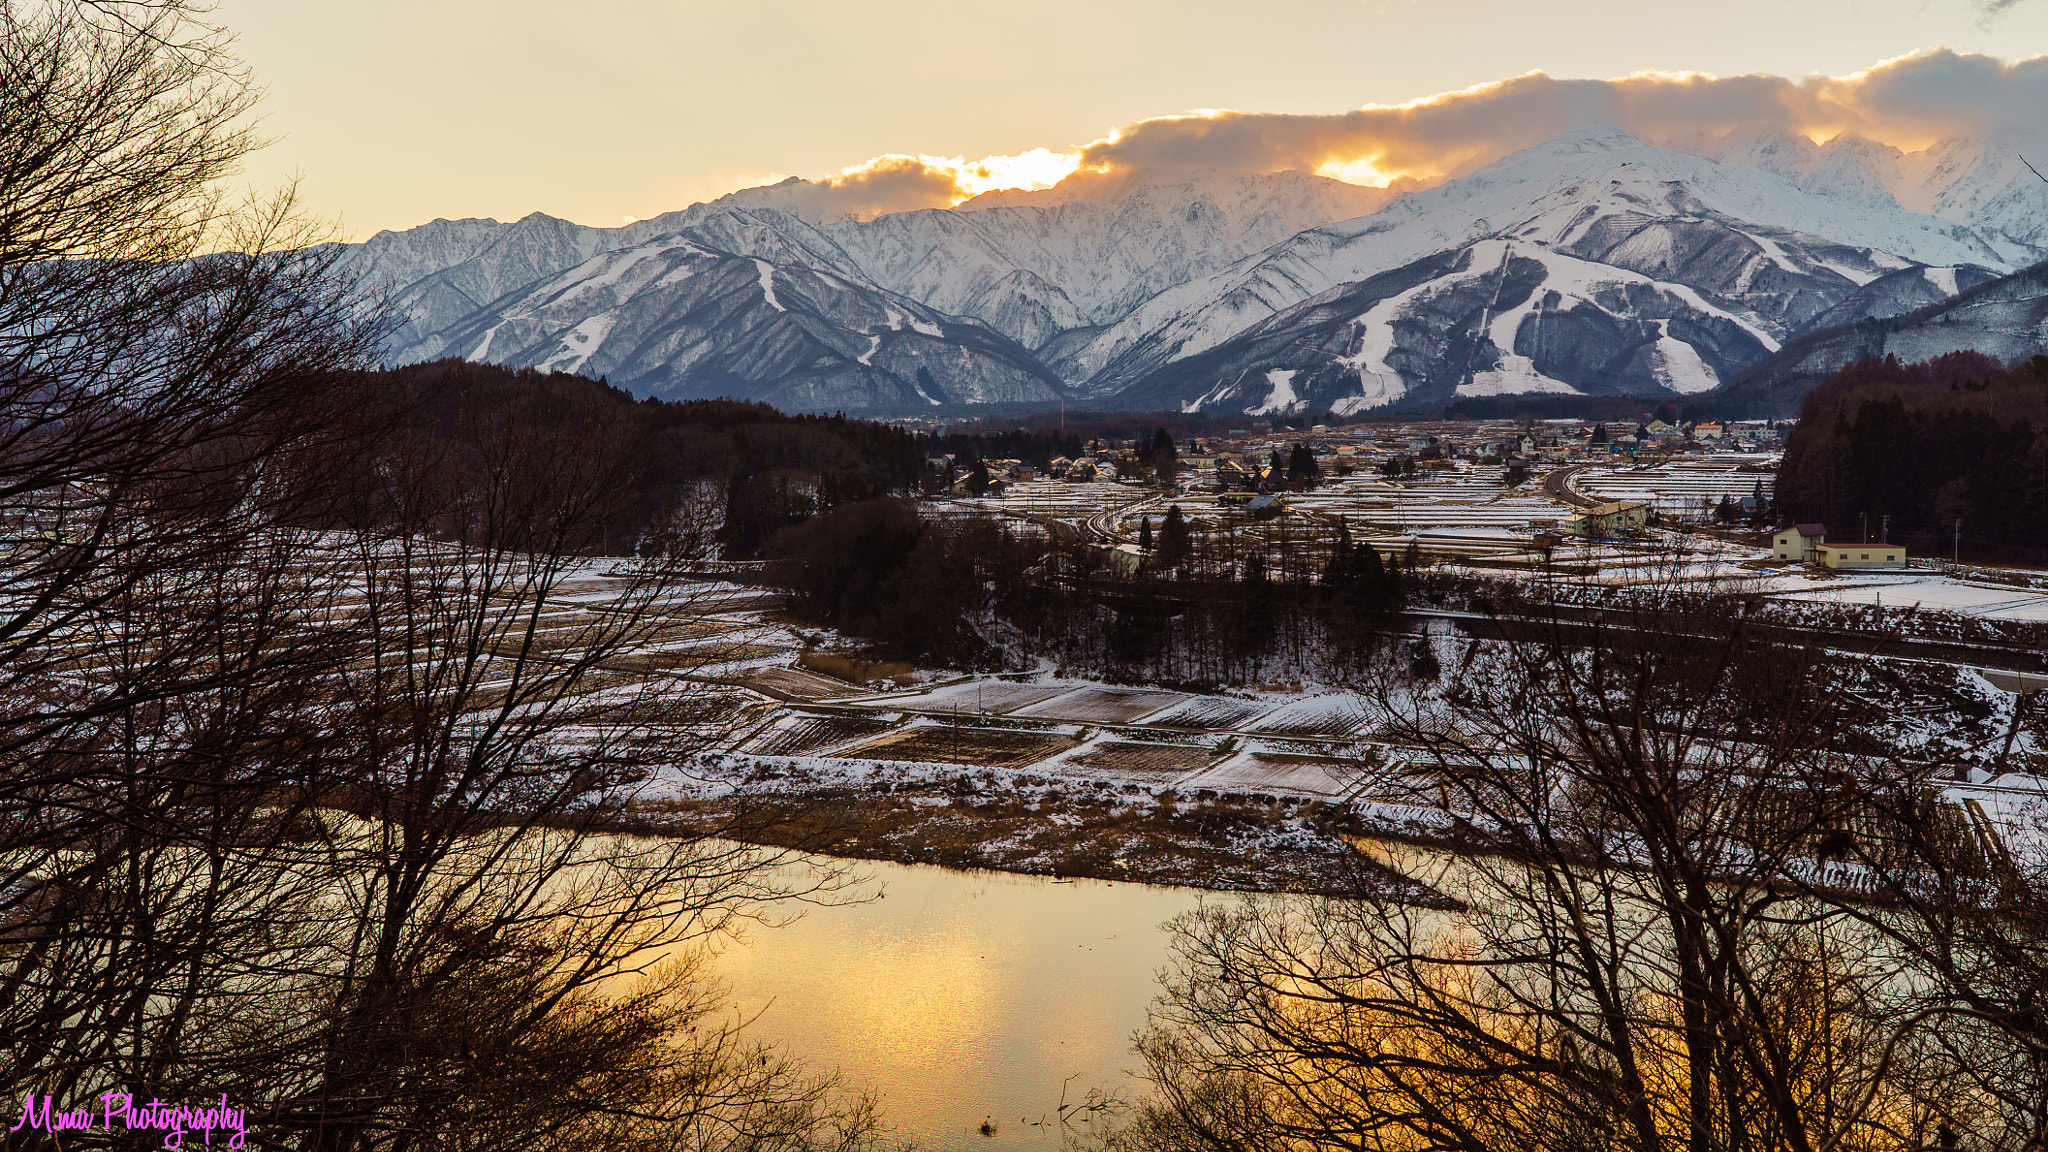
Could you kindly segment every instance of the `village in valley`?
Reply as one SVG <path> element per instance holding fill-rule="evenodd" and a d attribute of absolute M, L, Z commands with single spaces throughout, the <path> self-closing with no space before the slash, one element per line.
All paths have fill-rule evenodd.
<path fill-rule="evenodd" d="M 1042 460 L 929 457 L 922 515 L 937 522 L 993 518 L 1012 534 L 1055 541 L 1085 560 L 1053 575 L 1078 587 L 1141 587 L 1220 563 L 1285 585 L 1321 582 L 1341 539 L 1371 550 L 1410 583 L 1406 606 L 1387 621 L 1420 674 L 1371 691 L 1311 654 L 1250 684 L 1112 681 L 1054 659 L 980 673 L 864 659 L 857 638 L 783 623 L 763 605 L 723 618 L 748 644 L 699 673 L 747 714 L 731 742 L 657 780 L 637 807 L 657 824 L 727 821 L 733 796 L 779 795 L 808 815 L 760 835 L 832 854 L 1232 889 L 1342 892 L 1357 884 L 1355 847 L 1388 839 L 1448 843 L 1463 814 L 1415 734 L 1417 718 L 1440 706 L 1475 646 L 1504 635 L 1502 591 L 1593 620 L 1690 598 L 1737 595 L 1775 635 L 1863 657 L 1864 691 L 1884 701 L 1873 734 L 1957 768 L 1947 790 L 1988 838 L 2029 838 L 2043 782 L 2025 715 L 2030 693 L 2048 683 L 2031 626 L 2048 620 L 2048 581 L 2022 571 L 1968 567 L 1885 540 L 1882 518 L 1868 525 L 1774 524 L 1770 494 L 1789 422 L 1486 420 L 1231 429 L 1223 436 L 1092 440 L 1079 457 Z"/>

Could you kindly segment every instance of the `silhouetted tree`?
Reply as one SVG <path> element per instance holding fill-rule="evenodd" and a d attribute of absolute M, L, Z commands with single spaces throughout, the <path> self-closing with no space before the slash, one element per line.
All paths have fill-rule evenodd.
<path fill-rule="evenodd" d="M 1186 564 L 1192 556 L 1190 531 L 1180 507 L 1176 504 L 1170 506 L 1162 525 L 1158 546 L 1159 561 L 1163 567 L 1177 568 Z"/>
<path fill-rule="evenodd" d="M 1873 795 L 1924 795 L 1930 767 L 1847 753 L 1868 710 L 1840 679 L 1846 665 L 1825 651 L 1756 644 L 1734 599 L 1663 603 L 1611 628 L 1537 631 L 1469 648 L 1452 688 L 1426 704 L 1389 670 L 1368 682 L 1421 762 L 1403 774 L 1418 801 L 1448 809 L 1457 856 L 1402 852 L 1403 863 L 1428 889 L 1362 878 L 1356 901 L 1269 900 L 1203 907 L 1176 922 L 1175 967 L 1139 1046 L 1155 1088 L 1117 1144 L 1151 1150 L 1627 1149 L 1778 1152 L 1931 1147 L 1942 1131 L 1966 1132 L 1985 1149 L 2037 1146 L 2039 1074 L 2002 1059 L 1972 1072 L 1969 1090 L 1947 1074 L 1977 1050 L 1941 1051 L 1957 1019 L 2038 1030 L 2039 1010 L 2016 1007 L 1990 962 L 1976 972 L 2001 990 L 1979 1006 L 1954 1003 L 1954 984 L 1899 976 L 1889 941 L 1853 921 L 1892 917 L 1811 884 L 1811 863 L 1873 820 Z"/>
<path fill-rule="evenodd" d="M 1154 432 L 1144 458 L 1155 470 L 1157 477 L 1162 483 L 1171 484 L 1175 481 L 1179 460 L 1179 454 L 1173 440 L 1163 427 Z"/>
<path fill-rule="evenodd" d="M 1290 484 L 1302 488 L 1313 488 L 1319 479 L 1321 472 L 1307 444 L 1297 443 L 1292 448 L 1288 464 L 1287 475 Z"/>

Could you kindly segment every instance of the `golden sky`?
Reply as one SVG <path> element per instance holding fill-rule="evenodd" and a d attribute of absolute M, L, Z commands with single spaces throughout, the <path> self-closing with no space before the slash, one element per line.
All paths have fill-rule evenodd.
<path fill-rule="evenodd" d="M 1995 15 L 1975 0 L 1160 0 L 872 0 L 864 5 L 804 0 L 361 0 L 339 7 L 296 0 L 221 0 L 216 11 L 266 88 L 263 129 L 277 141 L 249 161 L 246 180 L 270 188 L 296 172 L 307 205 L 356 239 L 440 217 L 515 219 L 535 210 L 589 224 L 615 225 L 787 175 L 828 178 L 888 154 L 962 160 L 966 176 L 940 164 L 966 190 L 1057 176 L 1086 146 L 1119 133 L 1145 156 L 1315 167 L 1367 181 L 1394 170 L 1458 166 L 1553 122 L 1527 110 L 1551 99 L 1566 119 L 1585 114 L 1583 91 L 1510 79 L 1538 70 L 1555 79 L 1619 79 L 1643 73 L 1762 74 L 1804 81 L 1771 98 L 1794 120 L 1854 118 L 1866 134 L 1924 135 L 1975 109 L 2026 101 L 2038 121 L 2048 64 L 2024 72 L 1966 65 L 1973 52 L 2008 62 L 2048 54 L 2048 0 L 2019 0 Z M 1861 98 L 1831 99 L 1880 62 L 1940 45 L 1965 56 L 1899 75 L 1885 98 L 1926 102 L 1929 117 Z M 1718 101 L 1739 88 L 1660 80 L 1619 88 L 1639 111 L 1668 91 Z M 1488 85 L 1473 97 L 1347 119 L 1343 114 Z M 1185 121 L 1132 125 L 1214 108 L 1254 114 L 1202 122 L 1199 148 Z M 1458 109 L 1489 125 L 1520 117 L 1529 123 L 1505 134 L 1458 123 Z M 1447 137 L 1441 148 L 1388 126 L 1394 119 Z M 1021 156 L 978 174 L 976 159 Z M 1090 154 L 1116 162 L 1117 144 Z"/>

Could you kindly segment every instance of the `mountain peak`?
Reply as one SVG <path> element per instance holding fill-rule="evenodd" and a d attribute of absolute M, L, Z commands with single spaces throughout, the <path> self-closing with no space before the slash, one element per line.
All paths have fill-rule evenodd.
<path fill-rule="evenodd" d="M 1619 150 L 1643 146 L 1644 141 L 1611 122 L 1572 130 L 1560 134 L 1525 151 L 1558 154 L 1568 154 Z"/>

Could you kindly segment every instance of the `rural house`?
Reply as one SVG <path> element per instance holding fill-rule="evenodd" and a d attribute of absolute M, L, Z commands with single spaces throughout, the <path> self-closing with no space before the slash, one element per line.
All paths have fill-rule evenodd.
<path fill-rule="evenodd" d="M 1650 506 L 1644 501 L 1613 501 L 1589 506 L 1565 518 L 1560 527 L 1565 533 L 1591 539 L 1606 538 L 1643 529 L 1646 525 Z"/>
<path fill-rule="evenodd" d="M 1903 545 L 1881 544 L 1820 544 L 1813 550 L 1817 562 L 1832 570 L 1844 570 L 1902 568 L 1906 566 L 1905 549 Z"/>
<path fill-rule="evenodd" d="M 1824 525 L 1817 523 L 1801 523 L 1779 531 L 1774 535 L 1773 548 L 1773 559 L 1803 562 L 1815 559 L 1814 550 L 1825 541 L 1826 530 Z"/>

